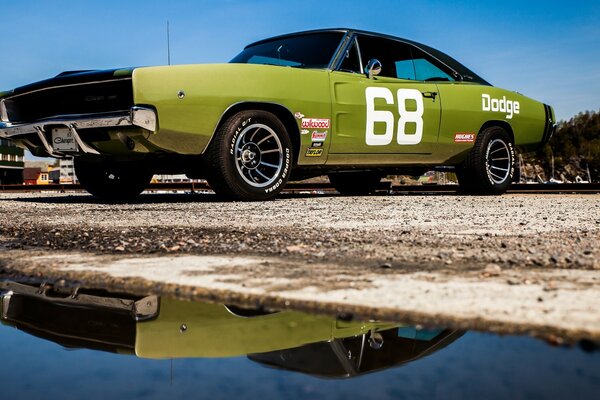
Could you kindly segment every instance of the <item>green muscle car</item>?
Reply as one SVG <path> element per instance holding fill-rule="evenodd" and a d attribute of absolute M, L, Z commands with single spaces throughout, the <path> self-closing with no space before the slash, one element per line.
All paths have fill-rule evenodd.
<path fill-rule="evenodd" d="M 142 193 L 154 173 L 185 173 L 192 178 L 205 178 L 216 193 L 231 199 L 264 200 L 276 196 L 290 179 L 297 180 L 327 174 L 333 186 L 342 194 L 365 194 L 374 190 L 383 176 L 394 173 L 417 173 L 436 168 L 456 171 L 462 192 L 478 194 L 501 194 L 509 187 L 514 170 L 515 147 L 527 152 L 547 142 L 556 128 L 553 108 L 514 92 L 496 88 L 454 59 L 428 46 L 396 37 L 348 29 L 328 29 L 284 35 L 250 44 L 228 64 L 163 66 L 100 71 L 72 71 L 0 94 L 0 137 L 11 139 L 37 156 L 74 157 L 76 173 L 83 187 L 97 197 L 112 200 L 126 199 Z"/>

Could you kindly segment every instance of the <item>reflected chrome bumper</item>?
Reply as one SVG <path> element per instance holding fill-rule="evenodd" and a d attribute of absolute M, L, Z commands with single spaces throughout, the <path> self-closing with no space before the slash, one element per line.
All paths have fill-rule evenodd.
<path fill-rule="evenodd" d="M 71 115 L 48 118 L 30 123 L 20 123 L 0 122 L 0 138 L 11 138 L 15 136 L 31 134 L 37 134 L 46 151 L 50 156 L 57 157 L 63 156 L 63 154 L 54 150 L 50 145 L 46 137 L 46 126 L 64 126 L 68 127 L 83 153 L 100 154 L 84 142 L 83 142 L 77 130 L 95 128 L 113 128 L 135 126 L 140 127 L 149 131 L 155 132 L 157 128 L 157 117 L 154 110 L 147 108 L 134 106 L 127 112 L 102 114 Z"/>

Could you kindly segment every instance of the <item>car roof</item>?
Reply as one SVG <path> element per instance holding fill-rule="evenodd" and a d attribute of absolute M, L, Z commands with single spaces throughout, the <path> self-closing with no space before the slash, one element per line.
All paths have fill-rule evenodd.
<path fill-rule="evenodd" d="M 357 29 L 347 28 L 329 28 L 325 29 L 320 29 L 301 31 L 276 36 L 264 39 L 248 44 L 244 49 L 274 40 L 297 36 L 307 34 L 322 33 L 337 32 L 345 34 L 359 34 L 384 38 L 404 42 L 414 46 L 434 57 L 460 74 L 463 78 L 463 80 L 491 86 L 491 84 L 452 57 L 434 48 L 415 41 L 394 36 L 380 33 Z"/>
<path fill-rule="evenodd" d="M 406 39 L 385 34 L 363 30 L 348 28 L 326 28 L 322 29 L 318 29 L 302 31 L 294 32 L 275 36 L 267 38 L 248 44 L 245 48 L 250 47 L 266 42 L 279 39 L 296 36 L 307 34 L 322 33 L 336 32 L 343 33 L 354 33 L 363 34 L 398 40 L 415 44 L 421 44 L 416 42 Z"/>

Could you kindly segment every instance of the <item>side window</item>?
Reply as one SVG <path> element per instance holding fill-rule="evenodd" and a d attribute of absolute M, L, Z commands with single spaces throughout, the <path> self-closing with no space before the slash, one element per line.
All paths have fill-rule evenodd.
<path fill-rule="evenodd" d="M 445 66 L 441 65 L 434 59 L 427 54 L 417 48 L 413 47 L 412 50 L 414 67 L 415 71 L 416 79 L 422 81 L 454 81 L 455 79 L 450 75 L 451 71 L 444 72 Z"/>
<path fill-rule="evenodd" d="M 382 70 L 380 76 L 402 79 L 415 80 L 416 76 L 409 45 L 404 43 L 388 39 L 368 36 L 358 36 L 358 43 L 362 59 L 365 64 L 371 59 L 378 59 L 382 64 Z"/>
<path fill-rule="evenodd" d="M 347 50 L 341 65 L 340 67 L 340 71 L 356 73 L 362 74 L 361 66 L 357 47 L 356 40 L 353 40 L 353 43 Z"/>

